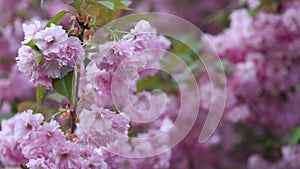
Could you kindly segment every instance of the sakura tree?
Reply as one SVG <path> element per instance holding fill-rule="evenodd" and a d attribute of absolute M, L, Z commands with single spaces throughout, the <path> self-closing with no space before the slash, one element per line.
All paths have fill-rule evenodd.
<path fill-rule="evenodd" d="M 249 0 L 245 1 L 223 0 L 219 1 L 195 0 L 184 2 L 165 0 L 134 1 L 126 0 L 88 0 L 62 1 L 56 0 L 38 1 L 16 0 L 0 0 L 0 9 L 4 12 L 0 19 L 0 118 L 1 122 L 0 139 L 0 168 L 57 169 L 120 169 L 192 169 L 196 168 L 213 169 L 268 169 L 299 169 L 300 114 L 298 110 L 300 99 L 299 91 L 300 21 L 300 3 L 295 0 Z"/>

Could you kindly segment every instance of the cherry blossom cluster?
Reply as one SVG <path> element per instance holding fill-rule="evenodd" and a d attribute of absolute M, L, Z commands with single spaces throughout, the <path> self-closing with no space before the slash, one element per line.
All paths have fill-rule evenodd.
<path fill-rule="evenodd" d="M 49 122 L 43 120 L 45 120 L 42 114 L 32 114 L 31 110 L 18 114 L 8 120 L 3 120 L 1 125 L 2 129 L 0 133 L 1 137 L 0 154 L 1 164 L 7 166 L 13 166 L 26 164 L 27 168 L 94 168 L 92 167 L 101 168 L 107 168 L 107 164 L 104 162 L 104 158 L 102 157 L 101 152 L 97 152 L 96 150 L 84 145 L 78 144 L 74 142 L 66 140 L 58 122 L 54 120 Z"/>
<path fill-rule="evenodd" d="M 238 4 L 238 0 L 212 0 L 208 1 L 204 0 L 194 0 L 187 3 L 183 1 L 169 0 L 153 0 L 143 1 L 133 0 L 133 5 L 137 11 L 144 12 L 157 12 L 166 13 L 178 16 L 183 18 L 194 24 L 199 26 L 206 31 L 213 32 L 218 32 L 222 29 L 217 25 L 211 25 L 207 28 L 209 19 L 213 16 L 213 14 L 223 10 L 229 7 L 229 6 Z M 251 3 L 255 5 L 255 2 Z M 203 25 L 203 27 L 200 26 Z"/>
<path fill-rule="evenodd" d="M 46 120 L 42 114 L 33 114 L 31 110 L 17 114 L 8 120 L 3 120 L 0 135 L 7 136 L 0 139 L 0 164 L 4 166 L 25 166 L 29 168 L 119 168 L 126 166 L 133 168 L 166 168 L 170 166 L 171 150 L 161 155 L 145 159 L 135 159 L 119 156 L 104 150 L 108 148 L 114 151 L 120 151 L 120 144 L 124 152 L 139 156 L 143 155 L 145 151 L 151 151 L 156 148 L 158 143 L 144 140 L 136 140 L 131 144 L 129 134 L 136 132 L 138 137 L 143 138 L 158 135 L 169 130 L 173 123 L 169 116 L 161 117 L 146 129 L 139 131 L 142 125 L 129 123 L 129 116 L 133 109 L 136 116 L 146 118 L 148 114 L 142 114 L 142 112 L 149 109 L 149 101 L 156 100 L 155 104 L 169 101 L 164 93 L 155 95 L 145 91 L 134 95 L 135 83 L 131 85 L 130 96 L 136 109 L 126 106 L 117 111 L 113 110 L 113 104 L 111 88 L 113 76 L 116 76 L 117 86 L 131 81 L 131 75 L 137 75 L 143 77 L 157 73 L 156 70 L 141 71 L 148 66 L 152 68 L 159 68 L 164 52 L 170 47 L 170 42 L 163 36 L 159 35 L 149 22 L 142 20 L 126 35 L 120 41 L 108 42 L 98 47 L 105 52 L 90 57 L 91 61 L 87 66 L 86 70 L 82 72 L 80 91 L 81 98 L 89 99 L 86 103 L 80 104 L 82 109 L 78 113 L 78 118 L 75 131 L 71 138 L 62 130 L 64 121 L 57 120 L 53 117 Z M 69 55 L 64 55 L 60 44 L 52 43 L 48 44 L 48 38 L 58 39 L 54 42 L 63 42 L 69 44 L 67 35 L 63 41 L 65 33 L 60 26 L 51 25 L 48 29 L 40 29 L 40 22 L 36 20 L 35 24 L 24 25 L 25 33 L 25 40 L 22 44 L 28 44 L 32 39 L 39 51 L 30 46 L 24 45 L 19 49 L 18 64 L 20 70 L 42 71 L 37 73 L 46 75 L 52 71 L 48 69 L 42 70 L 44 63 L 38 63 L 36 53 L 42 53 L 43 62 L 55 60 L 57 65 L 71 64 L 76 62 L 68 63 L 76 53 Z M 121 96 L 123 106 L 129 102 L 122 95 L 129 91 L 120 87 L 117 91 Z M 168 137 L 157 142 L 162 143 L 168 142 Z M 53 71 L 66 71 L 61 67 Z M 152 109 L 150 114 L 156 113 L 157 109 Z M 47 60 L 49 56 L 53 56 L 52 60 Z M 84 97 L 91 94 L 91 98 Z M 55 52 L 60 52 L 56 57 Z M 129 131 L 130 127 L 136 128 Z M 172 111 L 169 107 L 166 111 Z M 29 54 L 23 51 L 28 50 Z M 55 33 L 50 30 L 55 29 Z"/>
<path fill-rule="evenodd" d="M 22 0 L 1 0 L 0 10 L 4 13 L 0 19 L 0 30 L 1 34 L 0 39 L 0 49 L 1 53 L 0 58 L 0 112 L 5 113 L 11 113 L 13 108 L 14 109 L 12 105 L 19 101 L 28 100 L 33 99 L 35 95 L 34 86 L 30 83 L 25 75 L 19 71 L 15 63 L 15 59 L 18 55 L 18 51 L 21 46 L 21 42 L 24 38 L 24 33 L 22 29 L 22 23 L 29 25 L 35 22 L 34 20 L 38 19 L 42 16 L 52 17 L 58 12 L 63 9 L 68 9 L 66 4 L 58 0 L 50 0 L 45 2 L 45 7 L 43 12 L 39 8 L 40 5 L 32 1 Z M 20 89 L 24 92 L 16 92 L 15 88 L 16 89 Z M 22 86 L 18 85 L 22 83 Z"/>
<path fill-rule="evenodd" d="M 224 168 L 290 168 L 295 169 L 299 167 L 296 158 L 300 154 L 297 152 L 299 144 L 293 147 L 281 143 L 286 142 L 290 139 L 290 134 L 294 127 L 299 125 L 299 119 L 300 115 L 298 109 L 300 101 L 299 83 L 300 79 L 299 72 L 299 54 L 300 23 L 299 2 L 289 2 L 281 5 L 280 12 L 272 12 L 260 11 L 252 15 L 249 9 L 244 8 L 235 10 L 230 16 L 230 26 L 222 32 L 216 35 L 207 35 L 207 44 L 211 43 L 215 48 L 217 53 L 223 61 L 223 65 L 227 76 L 227 97 L 223 119 L 220 124 L 218 129 L 211 140 L 213 144 L 206 146 L 201 146 L 191 156 L 195 158 L 202 155 L 204 159 L 210 159 L 205 163 L 194 163 L 194 166 L 209 168 L 216 168 L 221 165 Z M 203 76 L 199 81 L 201 99 L 202 99 L 200 112 L 207 112 L 212 99 L 218 98 L 218 96 L 211 98 L 211 83 L 207 76 Z M 179 146 L 177 154 L 184 153 L 194 149 L 197 145 L 197 138 L 194 136 L 194 144 L 188 144 L 193 137 L 190 137 L 186 142 Z M 250 1 L 253 5 L 252 9 L 258 6 L 260 2 Z M 269 140 L 269 149 L 259 144 L 265 144 Z M 208 53 L 214 51 L 209 46 Z M 199 121 L 203 121 L 203 117 L 199 117 Z"/>
<path fill-rule="evenodd" d="M 52 84 L 51 85 L 52 79 L 63 78 L 68 72 L 72 71 L 76 64 L 78 64 L 83 61 L 82 55 L 83 49 L 80 40 L 76 37 L 69 37 L 66 31 L 60 26 L 52 24 L 44 29 L 40 21 L 35 21 L 35 24 L 24 24 L 23 28 L 25 35 L 25 39 L 21 47 L 18 52 L 17 65 L 20 71 L 26 74 L 30 77 L 30 82 L 36 86 L 40 85 L 45 87 L 51 88 Z M 29 46 L 32 42 L 36 46 Z"/>
<path fill-rule="evenodd" d="M 120 96 L 126 92 L 126 94 L 128 89 L 121 88 L 120 86 L 129 87 L 131 92 L 130 97 L 137 97 L 133 95 L 135 88 L 135 84 L 142 72 L 143 76 L 150 75 L 156 72 L 154 69 L 159 69 L 160 65 L 160 60 L 162 59 L 163 55 L 170 46 L 170 41 L 163 36 L 157 34 L 156 30 L 146 21 L 142 20 L 136 24 L 135 28 L 131 30 L 128 34 L 124 35 L 122 39 L 118 41 L 107 42 L 99 46 L 100 53 L 90 56 L 91 61 L 87 67 L 85 81 L 92 85 L 92 92 L 95 97 L 94 100 L 99 106 L 110 106 L 115 105 L 112 95 L 112 87 L 117 86 L 114 92 L 122 98 L 124 103 L 130 98 L 123 98 L 126 96 Z M 114 78 L 116 84 L 112 84 Z M 84 82 L 83 83 L 83 87 L 87 87 Z M 85 93 L 91 89 L 87 89 Z"/>
<path fill-rule="evenodd" d="M 24 33 L 21 28 L 22 28 L 22 23 L 29 25 L 33 23 L 35 19 L 39 19 L 41 15 L 42 16 L 52 17 L 58 12 L 63 9 L 67 9 L 67 5 L 62 2 L 58 0 L 50 0 L 45 2 L 45 6 L 44 11 L 39 10 L 39 5 L 31 1 L 23 0 L 1 0 L 0 10 L 4 13 L 0 19 L 0 30 L 1 34 L 0 39 L 0 49 L 1 53 L 0 60 L 0 91 L 0 108 L 1 112 L 5 113 L 9 113 L 13 110 L 11 104 L 17 101 L 32 99 L 35 95 L 34 88 L 30 83 L 24 74 L 19 72 L 16 67 L 15 60 L 18 54 L 18 50 L 21 46 L 21 42 L 24 38 Z M 21 87 L 23 92 L 15 92 L 15 89 Z M 22 84 L 22 86 L 14 87 L 18 84 Z"/>
<path fill-rule="evenodd" d="M 156 92 L 137 88 L 140 81 L 148 78 L 161 76 L 159 70 L 168 50 L 177 50 L 172 38 L 168 39 L 153 27 L 152 23 L 145 20 L 140 21 L 130 30 L 113 30 L 105 26 L 101 28 L 104 36 L 112 34 L 114 38 L 98 44 L 85 39 L 85 35 L 93 36 L 95 26 L 88 25 L 98 20 L 93 20 L 94 9 L 100 4 L 94 4 L 90 1 L 76 1 L 72 7 L 58 0 L 45 1 L 44 8 L 47 16 L 52 16 L 64 9 L 77 7 L 84 2 L 92 3 L 93 9 L 85 9 L 89 12 L 86 16 L 80 8 L 66 13 L 74 16 L 76 22 L 67 32 L 65 21 L 58 25 L 41 20 L 38 16 L 45 16 L 35 9 L 37 4 L 24 0 L 0 0 L 0 9 L 4 12 L 0 19 L 0 120 L 0 168 L 57 169 L 154 169 L 185 169 L 190 168 L 219 169 L 299 169 L 300 146 L 299 141 L 289 145 L 291 134 L 300 123 L 300 114 L 298 109 L 300 104 L 300 2 L 296 1 L 283 2 L 271 1 L 249 0 L 229 15 L 230 26 L 217 34 L 205 34 L 203 43 L 205 53 L 204 57 L 211 55 L 220 57 L 221 61 L 217 71 L 226 73 L 226 99 L 223 117 L 216 131 L 204 144 L 199 144 L 199 133 L 204 124 L 213 102 L 217 102 L 223 93 L 216 87 L 213 92 L 210 76 L 206 74 L 203 65 L 194 71 L 199 89 L 200 103 L 192 97 L 194 92 L 187 82 L 176 91 Z M 209 1 L 193 0 L 190 8 L 184 8 L 186 2 L 148 0 L 144 2 L 132 4 L 139 10 L 167 12 L 184 16 L 194 23 L 205 22 L 203 16 L 236 0 Z M 70 71 L 77 71 L 77 81 L 72 81 L 79 84 L 73 101 L 65 99 L 51 88 L 53 80 L 63 79 Z M 175 125 L 180 113 L 189 115 L 192 105 L 200 104 L 197 117 L 182 119 L 180 124 Z M 196 123 L 183 139 L 174 147 L 170 146 L 194 119 Z M 46 86 L 42 102 L 34 104 L 36 86 Z M 164 152 L 148 158 L 149 152 Z M 181 110 L 184 103 L 189 103 L 185 110 Z"/>
<path fill-rule="evenodd" d="M 293 127 L 298 123 L 299 115 L 297 108 L 299 104 L 299 93 L 298 84 L 300 80 L 299 73 L 299 49 L 300 45 L 299 40 L 300 36 L 299 31 L 300 20 L 299 19 L 299 2 L 291 2 L 283 5 L 283 13 L 279 14 L 263 12 L 259 12 L 255 16 L 251 16 L 246 9 L 241 9 L 237 10 L 231 14 L 231 26 L 221 34 L 214 36 L 209 36 L 210 41 L 214 44 L 220 57 L 229 62 L 228 66 L 233 70 L 232 74 L 228 75 L 228 90 L 235 98 L 235 104 L 228 105 L 228 113 L 225 114 L 232 122 L 247 121 L 253 124 L 260 124 L 266 127 L 273 132 L 283 132 Z"/>
<path fill-rule="evenodd" d="M 97 147 L 105 145 L 111 141 L 109 148 L 115 152 L 123 151 L 124 154 L 129 153 L 136 157 L 141 156 L 146 152 L 151 152 L 159 144 L 168 143 L 168 139 L 160 140 L 156 142 L 152 142 L 145 140 L 138 140 L 127 142 L 131 133 L 136 133 L 136 138 L 146 138 L 155 136 L 168 131 L 171 127 L 173 123 L 170 117 L 166 116 L 160 117 L 150 126 L 145 128 L 142 123 L 129 122 L 132 130 L 128 131 L 128 120 L 132 117 L 142 120 L 146 120 L 155 114 L 159 113 L 159 105 L 170 102 L 164 93 L 154 95 L 146 91 L 135 93 L 136 89 L 136 82 L 142 77 L 150 76 L 156 74 L 160 66 L 160 61 L 166 51 L 170 46 L 170 41 L 163 36 L 157 34 L 157 32 L 146 20 L 140 20 L 131 31 L 119 40 L 107 42 L 98 46 L 100 53 L 90 56 L 91 61 L 87 66 L 85 71 L 82 75 L 81 80 L 80 95 L 90 102 L 98 104 L 92 106 L 92 110 L 87 111 L 86 107 L 80 115 L 81 122 L 78 126 L 76 133 L 83 142 L 91 144 Z M 108 164 L 114 168 L 121 168 L 125 166 L 136 169 L 141 168 L 165 168 L 170 167 L 171 150 L 161 155 L 145 159 L 135 159 L 119 156 L 109 153 L 110 158 L 115 159 Z M 91 119 L 91 115 L 94 114 L 95 110 L 100 110 L 104 119 L 108 117 L 115 123 L 106 126 L 96 118 Z M 118 110 L 124 112 L 116 114 L 102 107 L 114 108 L 114 106 L 118 106 Z M 155 108 L 150 110 L 149 103 Z M 86 119 L 86 122 L 82 123 L 82 119 Z M 164 111 L 173 111 L 168 108 Z M 144 128 L 141 132 L 139 128 Z M 120 144 L 122 148 L 120 151 Z"/>

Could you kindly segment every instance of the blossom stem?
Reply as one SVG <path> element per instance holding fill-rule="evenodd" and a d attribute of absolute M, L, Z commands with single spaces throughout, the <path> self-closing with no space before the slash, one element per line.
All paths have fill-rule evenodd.
<path fill-rule="evenodd" d="M 76 128 L 77 117 L 77 113 L 78 95 L 79 86 L 80 76 L 80 65 L 76 65 L 74 69 L 73 87 L 72 96 L 73 97 L 72 100 L 73 101 L 72 105 L 73 107 L 71 113 L 71 117 L 72 121 L 71 126 L 71 134 L 74 133 L 74 132 Z M 83 44 L 84 41 L 84 31 L 89 28 L 85 23 L 80 21 L 78 17 L 77 16 L 77 21 L 81 28 L 82 29 L 80 35 L 78 37 Z"/>
<path fill-rule="evenodd" d="M 71 93 L 73 93 L 72 97 L 73 95 L 72 101 L 73 101 L 72 105 L 73 107 L 71 113 L 72 124 L 71 129 L 71 133 L 73 133 L 74 132 L 76 128 L 77 115 L 76 111 L 77 112 L 78 93 L 79 86 L 80 74 L 80 69 L 78 65 L 74 68 L 73 88 L 73 92 Z"/>

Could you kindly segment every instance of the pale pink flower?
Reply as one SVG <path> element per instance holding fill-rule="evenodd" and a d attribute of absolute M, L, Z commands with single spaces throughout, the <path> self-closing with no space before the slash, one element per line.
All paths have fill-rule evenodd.
<path fill-rule="evenodd" d="M 26 74 L 30 77 L 30 81 L 36 86 L 40 85 L 45 86 L 48 88 L 52 88 L 52 79 L 61 78 L 65 76 L 68 72 L 72 71 L 76 64 L 81 64 L 85 56 L 83 55 L 84 51 L 81 42 L 77 37 L 69 37 L 65 30 L 62 29 L 62 26 L 57 26 L 53 24 L 43 30 L 39 30 L 40 22 L 36 20 L 36 25 L 30 25 L 24 26 L 24 33 L 28 35 L 29 40 L 33 35 L 33 39 L 38 49 L 32 49 L 31 47 L 23 45 L 19 50 L 17 60 L 17 65 L 20 71 Z M 33 30 L 34 28 L 33 32 L 29 32 Z"/>
<path fill-rule="evenodd" d="M 123 136 L 123 134 L 126 134 L 129 127 L 129 122 L 125 117 L 120 114 L 117 114 L 107 109 L 101 108 L 97 108 L 94 104 L 91 111 L 87 110 L 84 109 L 79 115 L 80 123 L 77 124 L 78 128 L 77 134 L 81 140 L 82 141 L 89 144 L 94 145 L 97 147 L 103 146 L 107 146 L 110 143 L 115 141 Z"/>
<path fill-rule="evenodd" d="M 80 169 L 82 165 L 83 161 L 81 157 L 80 150 L 80 145 L 76 144 L 72 142 L 66 142 L 55 148 L 53 150 L 53 156 L 50 156 L 50 159 L 52 159 L 56 167 L 60 169 L 61 168 L 66 168 Z"/>
<path fill-rule="evenodd" d="M 22 153 L 18 143 L 19 140 L 15 138 L 15 134 L 14 129 L 16 125 L 20 120 L 20 118 L 21 114 L 18 114 L 13 117 L 7 120 L 2 120 L 1 122 L 0 141 L 0 163 L 4 164 L 5 165 L 20 165 L 26 162 L 27 162 L 27 160 Z"/>
<path fill-rule="evenodd" d="M 251 113 L 249 108 L 248 105 L 240 105 L 235 107 L 226 114 L 226 117 L 229 121 L 234 123 L 243 122 L 248 119 Z"/>
<path fill-rule="evenodd" d="M 53 24 L 51 24 L 50 27 L 45 28 L 45 29 L 40 31 L 36 33 L 33 39 L 37 46 L 42 52 L 45 55 L 52 53 L 58 54 L 59 53 L 61 49 L 65 48 L 68 37 L 68 35 L 65 30 L 63 30 L 62 26 L 57 26 Z"/>
<path fill-rule="evenodd" d="M 32 131 L 36 131 L 39 127 L 41 123 L 44 119 L 44 117 L 40 114 L 32 114 L 33 111 L 31 110 L 30 110 L 23 112 L 19 117 L 19 121 L 17 122 L 14 128 L 15 138 L 18 140 L 22 140 L 27 139 Z"/>
<path fill-rule="evenodd" d="M 24 39 L 25 40 L 21 43 L 25 44 L 32 40 L 35 35 L 36 35 L 36 33 L 43 29 L 43 26 L 41 22 L 37 20 L 35 20 L 34 23 L 30 24 L 25 24 L 25 23 L 22 25 L 25 36 Z"/>
<path fill-rule="evenodd" d="M 45 86 L 49 88 L 52 86 L 51 81 L 52 83 L 51 79 L 44 74 L 45 73 L 44 69 L 45 69 L 43 65 L 39 65 L 40 60 L 42 59 L 42 55 L 39 52 L 32 49 L 28 46 L 22 45 L 23 46 L 19 49 L 18 56 L 16 59 L 17 61 L 17 65 L 19 70 L 24 73 L 28 76 L 30 77 L 30 82 L 36 86 L 40 85 Z"/>
<path fill-rule="evenodd" d="M 26 158 L 31 159 L 35 159 L 40 157 L 44 157 L 45 158 L 50 155 L 55 147 L 56 149 L 59 145 L 59 143 L 61 143 L 65 142 L 64 134 L 60 129 L 59 130 L 60 126 L 57 121 L 50 121 L 49 123 L 45 123 L 32 133 L 30 135 L 27 139 L 21 142 L 22 152 Z"/>

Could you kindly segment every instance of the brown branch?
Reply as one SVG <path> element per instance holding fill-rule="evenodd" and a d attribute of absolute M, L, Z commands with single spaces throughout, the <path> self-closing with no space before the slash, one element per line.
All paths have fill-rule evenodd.
<path fill-rule="evenodd" d="M 71 113 L 71 121 L 72 119 L 71 124 L 71 133 L 73 134 L 76 129 L 76 123 L 78 120 L 77 121 L 77 116 L 76 111 L 72 110 Z"/>

